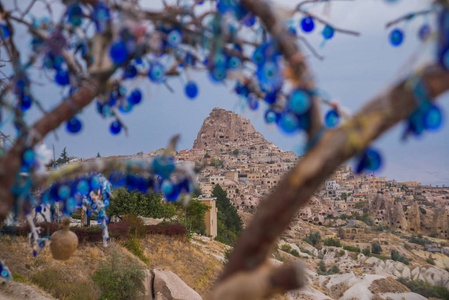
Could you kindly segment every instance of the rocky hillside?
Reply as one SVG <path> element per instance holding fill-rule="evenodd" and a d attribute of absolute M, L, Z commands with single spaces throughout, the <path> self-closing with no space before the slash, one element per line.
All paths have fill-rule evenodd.
<path fill-rule="evenodd" d="M 204 121 L 198 133 L 197 139 L 194 142 L 193 148 L 207 149 L 232 148 L 244 148 L 249 145 L 268 144 L 273 144 L 268 142 L 261 133 L 257 132 L 254 127 L 250 122 L 250 120 L 236 113 L 219 108 L 214 108 L 208 117 Z"/>

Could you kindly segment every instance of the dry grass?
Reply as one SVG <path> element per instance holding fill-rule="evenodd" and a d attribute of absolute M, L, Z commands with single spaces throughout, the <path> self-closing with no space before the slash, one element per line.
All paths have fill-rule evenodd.
<path fill-rule="evenodd" d="M 90 289 L 94 289 L 91 295 L 96 295 L 97 291 L 94 286 L 91 277 L 95 272 L 99 261 L 106 259 L 115 249 L 128 256 L 133 256 L 130 252 L 119 244 L 111 241 L 108 247 L 104 248 L 99 244 L 83 244 L 79 246 L 72 257 L 67 261 L 55 261 L 47 247 L 34 259 L 32 255 L 32 250 L 26 238 L 20 237 L 11 240 L 7 237 L 0 242 L 0 255 L 13 273 L 19 274 L 15 277 L 33 282 L 54 296 L 64 299 L 74 299 L 72 286 L 77 289 L 83 284 Z M 188 285 L 197 291 L 201 296 L 205 296 L 218 276 L 223 267 L 219 260 L 204 253 L 199 246 L 174 238 L 161 235 L 154 235 L 140 240 L 144 255 L 149 259 L 148 267 L 151 269 L 159 267 L 169 269 L 179 276 Z M 223 250 L 224 246 L 217 242 L 211 241 L 206 244 L 219 251 Z M 64 295 L 61 291 L 62 287 L 69 291 L 69 295 Z"/>
<path fill-rule="evenodd" d="M 0 255 L 15 276 L 16 280 L 34 284 L 55 297 L 62 299 L 96 299 L 99 295 L 99 291 L 92 281 L 91 276 L 95 271 L 97 266 L 98 260 L 105 259 L 106 255 L 105 252 L 94 245 L 80 245 L 71 258 L 66 261 L 57 261 L 53 259 L 48 247 L 43 249 L 36 258 L 33 258 L 31 246 L 28 243 L 26 238 L 22 237 L 18 237 L 11 239 L 5 236 L 0 243 Z"/>
<path fill-rule="evenodd" d="M 144 255 L 150 260 L 149 265 L 151 269 L 160 267 L 169 269 L 179 276 L 184 282 L 199 293 L 204 298 L 223 268 L 223 264 L 217 259 L 206 254 L 198 247 L 188 242 L 183 242 L 177 239 L 161 235 L 153 235 L 141 242 L 144 249 Z"/>

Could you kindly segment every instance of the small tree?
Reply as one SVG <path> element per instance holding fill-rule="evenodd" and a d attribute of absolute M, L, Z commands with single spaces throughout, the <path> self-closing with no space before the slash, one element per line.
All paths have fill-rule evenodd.
<path fill-rule="evenodd" d="M 382 250 L 380 243 L 376 240 L 371 243 L 371 252 L 374 254 L 379 254 L 383 251 Z"/>
<path fill-rule="evenodd" d="M 234 149 L 232 153 L 233 153 L 233 155 L 237 156 L 239 153 L 239 149 Z"/>
<path fill-rule="evenodd" d="M 323 260 L 320 260 L 320 262 L 318 264 L 317 270 L 318 274 L 323 275 L 325 275 L 327 270 L 325 264 Z"/>
<path fill-rule="evenodd" d="M 210 210 L 209 206 L 196 199 L 192 199 L 189 203 L 186 209 L 187 226 L 191 231 L 196 232 L 200 234 L 205 235 L 206 227 L 205 220 L 205 216 L 206 212 Z"/>
<path fill-rule="evenodd" d="M 97 151 L 97 156 L 95 157 L 100 158 L 101 156 L 99 152 L 98 152 Z"/>
<path fill-rule="evenodd" d="M 114 252 L 105 262 L 101 262 L 97 271 L 92 278 L 102 291 L 102 298 L 105 299 L 117 300 L 122 299 L 135 299 L 139 292 L 144 292 L 145 288 L 143 284 L 143 280 L 145 277 L 145 272 L 144 274 L 145 267 L 141 266 L 136 260 L 123 257 L 119 252 Z"/>
<path fill-rule="evenodd" d="M 206 159 L 211 157 L 207 152 L 204 156 L 205 159 L 206 157 Z"/>
<path fill-rule="evenodd" d="M 366 256 L 370 256 L 370 248 L 366 248 L 362 250 L 362 253 Z"/>

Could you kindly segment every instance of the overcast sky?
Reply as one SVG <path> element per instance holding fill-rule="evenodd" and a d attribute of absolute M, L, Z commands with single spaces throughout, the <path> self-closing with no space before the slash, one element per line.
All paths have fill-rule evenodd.
<path fill-rule="evenodd" d="M 338 27 L 360 31 L 362 36 L 356 37 L 336 33 L 333 39 L 322 45 L 321 24 L 313 33 L 306 35 L 309 41 L 325 59 L 320 61 L 310 56 L 308 60 L 318 87 L 353 112 L 357 111 L 363 103 L 406 75 L 432 56 L 433 49 L 431 44 L 423 45 L 417 38 L 418 28 L 426 21 L 432 22 L 431 18 L 418 17 L 409 22 L 398 25 L 405 31 L 405 41 L 401 47 L 394 48 L 389 45 L 388 38 L 389 31 L 385 29 L 385 23 L 403 14 L 425 8 L 432 1 L 418 0 L 403 0 L 393 6 L 382 0 L 361 0 L 357 1 L 336 1 L 327 11 L 322 4 L 311 6 L 310 10 L 324 17 Z M 277 128 L 263 124 L 263 110 L 254 112 L 244 108 L 243 102 L 232 91 L 233 83 L 216 85 L 210 82 L 206 73 L 191 73 L 191 78 L 199 83 L 199 97 L 192 101 L 184 97 L 183 86 L 184 82 L 178 78 L 168 81 L 175 91 L 173 94 L 162 85 L 150 85 L 148 80 L 137 80 L 127 85 L 128 89 L 139 86 L 145 94 L 143 103 L 136 107 L 129 114 L 121 116 L 129 129 L 129 135 L 110 136 L 108 129 L 111 120 L 101 118 L 96 112 L 94 105 L 89 106 L 80 115 L 83 125 L 83 131 L 78 135 L 69 135 L 62 127 L 57 130 L 58 142 L 51 133 L 44 141 L 50 147 L 54 143 L 57 157 L 65 146 L 70 156 L 85 157 L 95 156 L 98 152 L 103 156 L 149 152 L 165 146 L 172 135 L 181 133 L 181 140 L 177 150 L 191 148 L 203 121 L 215 106 L 232 110 L 249 118 L 256 128 L 268 139 L 284 150 L 298 150 L 303 144 L 303 136 L 284 136 Z M 411 138 L 405 143 L 401 142 L 401 137 L 405 124 L 401 124 L 375 142 L 374 146 L 381 150 L 385 161 L 384 168 L 375 175 L 389 177 L 399 181 L 416 180 L 428 184 L 449 185 L 449 126 L 445 126 L 438 133 L 427 133 L 419 139 Z M 42 99 L 48 110 L 61 100 L 61 91 L 53 86 L 36 86 L 33 91 L 38 98 Z M 440 102 L 446 117 L 449 110 L 448 96 L 443 96 Z M 299 1 L 274 1 L 280 6 L 291 7 Z M 155 0 L 148 0 L 145 5 L 149 8 L 160 8 L 160 3 L 154 4 Z M 33 109 L 28 114 L 31 121 L 36 119 L 40 115 Z M 351 160 L 348 164 L 355 166 Z M 410 57 L 418 55 L 418 59 Z"/>

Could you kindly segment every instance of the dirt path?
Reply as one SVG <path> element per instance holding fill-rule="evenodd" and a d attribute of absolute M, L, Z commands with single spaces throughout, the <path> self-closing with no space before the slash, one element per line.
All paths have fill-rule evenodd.
<path fill-rule="evenodd" d="M 7 284 L 0 284 L 0 300 L 20 300 L 24 299 L 43 300 L 51 300 L 55 299 L 48 295 L 45 295 L 35 287 L 29 286 L 22 283 L 16 282 L 11 282 Z"/>

